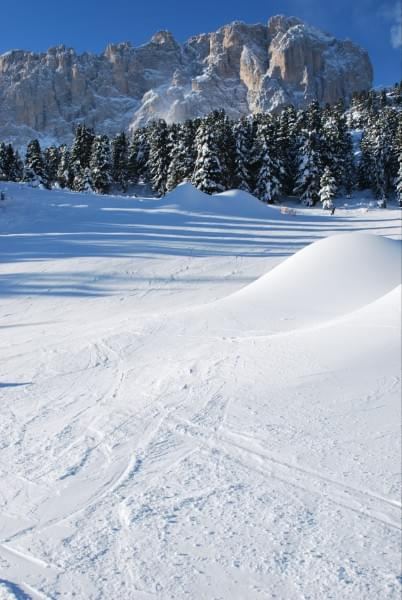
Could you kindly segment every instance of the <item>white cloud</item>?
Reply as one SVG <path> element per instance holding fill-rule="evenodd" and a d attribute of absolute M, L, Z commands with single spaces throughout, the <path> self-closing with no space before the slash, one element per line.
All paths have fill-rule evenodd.
<path fill-rule="evenodd" d="M 398 2 L 395 6 L 395 23 L 391 27 L 391 43 L 394 48 L 398 48 L 402 47 L 402 4 Z"/>
<path fill-rule="evenodd" d="M 401 0 L 398 0 L 394 3 L 389 3 L 382 5 L 379 11 L 379 15 L 387 22 L 391 24 L 390 29 L 390 41 L 393 48 L 397 49 L 402 47 L 402 4 Z"/>

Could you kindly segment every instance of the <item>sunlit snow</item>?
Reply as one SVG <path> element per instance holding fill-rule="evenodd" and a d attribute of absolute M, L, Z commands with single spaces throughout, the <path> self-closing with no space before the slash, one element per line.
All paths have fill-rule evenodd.
<path fill-rule="evenodd" d="M 337 213 L 294 206 L 287 212 L 263 204 L 244 192 L 226 192 L 210 198 L 186 184 L 159 200 L 35 190 L 24 185 L 0 184 L 7 198 L 0 206 L 0 599 L 211 599 L 397 599 L 400 592 L 400 267 L 400 212 L 394 207 L 379 211 L 363 195 L 353 200 L 336 199 Z"/>

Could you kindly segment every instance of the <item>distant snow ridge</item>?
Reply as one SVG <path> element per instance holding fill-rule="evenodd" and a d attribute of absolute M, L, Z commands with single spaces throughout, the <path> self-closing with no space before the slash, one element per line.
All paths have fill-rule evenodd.
<path fill-rule="evenodd" d="M 209 307 L 208 321 L 210 328 L 236 326 L 239 330 L 282 331 L 320 324 L 355 311 L 377 300 L 390 292 L 401 283 L 401 242 L 376 235 L 353 233 L 347 233 L 328 237 L 313 243 L 292 256 L 268 273 L 239 291 Z"/>

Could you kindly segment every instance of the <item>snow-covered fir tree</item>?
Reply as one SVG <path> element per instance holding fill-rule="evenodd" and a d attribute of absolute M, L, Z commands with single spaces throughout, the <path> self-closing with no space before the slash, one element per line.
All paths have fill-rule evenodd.
<path fill-rule="evenodd" d="M 23 171 L 23 165 L 19 156 L 18 152 L 14 150 L 11 144 L 2 144 L 0 151 L 2 158 L 0 158 L 0 170 L 3 174 L 3 178 L 9 181 L 19 181 L 22 179 Z"/>
<path fill-rule="evenodd" d="M 110 145 L 108 137 L 104 135 L 100 135 L 95 137 L 92 145 L 92 149 L 89 167 L 90 169 L 93 190 L 98 193 L 105 194 L 109 191 L 111 180 L 111 160 Z"/>
<path fill-rule="evenodd" d="M 51 184 L 56 181 L 58 168 L 60 160 L 60 149 L 55 146 L 50 146 L 43 151 L 44 167 L 47 181 Z"/>
<path fill-rule="evenodd" d="M 1 141 L 0 146 L 0 181 L 11 181 L 11 179 L 9 169 L 7 163 L 7 147 L 5 143 Z"/>
<path fill-rule="evenodd" d="M 316 132 L 304 132 L 302 138 L 298 154 L 299 161 L 298 168 L 298 174 L 294 190 L 294 194 L 298 195 L 305 206 L 314 206 L 319 198 L 320 182 L 320 178 L 322 170 L 322 163 L 320 151 L 319 139 Z"/>
<path fill-rule="evenodd" d="M 236 169 L 236 143 L 233 130 L 233 125 L 232 123 L 223 110 L 219 111 L 214 111 L 211 116 L 211 125 L 214 129 L 218 150 L 218 155 L 222 170 L 222 184 L 225 189 L 233 189 L 236 185 L 235 171 Z"/>
<path fill-rule="evenodd" d="M 372 187 L 375 197 L 381 199 L 388 196 L 390 189 L 389 168 L 391 160 L 392 136 L 391 130 L 389 124 L 386 119 L 384 113 L 380 113 L 377 120 L 372 123 L 371 132 L 372 138 L 371 159 L 371 167 L 373 170 Z"/>
<path fill-rule="evenodd" d="M 172 191 L 179 183 L 186 181 L 190 181 L 194 170 L 196 155 L 195 145 L 196 125 L 195 121 L 188 120 L 179 127 L 176 146 L 172 150 L 172 159 L 169 166 L 168 175 L 167 189 Z"/>
<path fill-rule="evenodd" d="M 249 168 L 250 168 L 252 145 L 252 139 L 251 124 L 248 118 L 243 117 L 233 125 L 233 133 L 235 144 L 234 178 L 234 187 L 249 192 L 251 191 L 251 176 Z"/>
<path fill-rule="evenodd" d="M 337 187 L 336 180 L 331 171 L 329 167 L 326 167 L 322 176 L 320 180 L 320 186 L 319 195 L 323 210 L 324 209 L 333 209 L 333 199 L 335 196 L 337 191 Z"/>
<path fill-rule="evenodd" d="M 55 182 L 58 187 L 62 189 L 67 188 L 72 188 L 73 185 L 74 175 L 73 171 L 71 167 L 71 156 L 69 151 L 66 145 L 61 145 L 59 151 L 59 162 Z"/>
<path fill-rule="evenodd" d="M 338 102 L 334 107 L 327 106 L 322 115 L 321 152 L 323 167 L 328 166 L 331 170 L 335 178 L 338 188 L 342 188 L 350 195 L 354 184 L 355 174 L 352 139 L 348 129 L 345 114 L 345 108 L 342 102 Z"/>
<path fill-rule="evenodd" d="M 402 207 L 402 151 L 399 157 L 399 167 L 397 175 L 395 179 L 395 187 L 396 197 L 398 204 L 399 207 Z"/>
<path fill-rule="evenodd" d="M 148 174 L 149 150 L 149 141 L 147 133 L 147 128 L 140 128 L 135 130 L 129 143 L 128 152 L 128 178 L 129 182 L 135 184 L 147 180 Z"/>
<path fill-rule="evenodd" d="M 190 181 L 193 172 L 195 160 L 193 139 L 194 133 L 193 129 L 189 127 L 189 122 L 179 126 L 178 125 L 176 141 L 171 151 L 172 155 L 172 158 L 169 165 L 167 179 L 167 190 L 170 191 L 174 189 L 178 185 L 184 181 Z"/>
<path fill-rule="evenodd" d="M 8 149 L 10 156 L 11 173 L 12 173 L 11 178 L 12 181 L 23 181 L 24 166 L 24 162 L 19 154 L 18 150 L 13 151 L 10 143 Z"/>
<path fill-rule="evenodd" d="M 360 156 L 358 165 L 357 170 L 357 181 L 359 189 L 363 190 L 371 187 L 372 177 L 372 170 L 371 166 L 372 162 L 371 149 L 371 142 L 368 130 L 363 130 L 362 137 L 360 143 Z"/>
<path fill-rule="evenodd" d="M 82 192 L 91 193 L 94 191 L 94 187 L 92 178 L 91 169 L 88 167 L 82 170 L 80 174 L 76 174 L 74 180 L 74 190 L 78 192 Z"/>
<path fill-rule="evenodd" d="M 395 183 L 397 177 L 399 172 L 401 155 L 402 155 L 402 111 L 397 111 L 388 111 L 388 115 L 392 115 L 392 126 L 391 130 L 392 142 L 389 167 L 391 172 L 390 175 L 391 180 Z"/>
<path fill-rule="evenodd" d="M 306 130 L 311 133 L 314 133 L 318 143 L 322 130 L 322 110 L 317 100 L 313 100 L 309 105 L 305 111 L 303 111 L 303 117 L 302 121 Z"/>
<path fill-rule="evenodd" d="M 79 124 L 76 129 L 73 144 L 71 150 L 71 164 L 84 169 L 89 166 L 92 152 L 92 147 L 95 137 L 93 130 L 86 127 L 85 124 Z"/>
<path fill-rule="evenodd" d="M 298 127 L 297 112 L 293 106 L 289 106 L 281 111 L 279 118 L 277 133 L 277 147 L 278 157 L 281 162 L 282 169 L 280 178 L 281 188 L 286 195 L 291 195 L 295 186 L 298 163 L 297 162 L 297 148 Z"/>
<path fill-rule="evenodd" d="M 153 190 L 159 197 L 164 195 L 167 190 L 167 180 L 170 161 L 170 143 L 168 126 L 164 120 L 154 122 L 149 139 L 149 177 Z"/>
<path fill-rule="evenodd" d="M 28 183 L 33 187 L 39 187 L 48 188 L 49 186 L 46 176 L 42 153 L 39 141 L 35 139 L 28 143 L 26 154 L 24 168 L 23 180 Z"/>
<path fill-rule="evenodd" d="M 277 149 L 275 145 L 273 133 L 273 123 L 268 120 L 260 124 L 257 131 L 257 144 L 259 149 L 257 163 L 258 161 L 258 171 L 255 186 L 253 192 L 262 202 L 273 203 L 279 198 L 281 191 L 280 181 L 279 177 L 281 172 L 281 166 L 277 157 Z"/>
<path fill-rule="evenodd" d="M 124 132 L 119 133 L 121 134 L 116 135 L 112 141 L 112 171 L 111 173 L 113 182 L 117 184 L 121 190 L 126 191 L 128 180 L 128 145 L 126 136 Z"/>
<path fill-rule="evenodd" d="M 215 120 L 213 114 L 201 120 L 196 136 L 195 144 L 197 153 L 192 181 L 195 186 L 202 191 L 209 194 L 221 192 L 225 189 L 221 163 L 219 156 L 219 142 L 217 138 L 217 134 L 214 128 Z"/>

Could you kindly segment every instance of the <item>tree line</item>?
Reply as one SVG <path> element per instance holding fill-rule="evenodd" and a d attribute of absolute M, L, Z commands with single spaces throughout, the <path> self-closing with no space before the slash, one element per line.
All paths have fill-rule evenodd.
<path fill-rule="evenodd" d="M 277 113 L 262 113 L 232 120 L 222 110 L 179 124 L 168 124 L 162 119 L 134 131 L 130 137 L 123 132 L 110 139 L 105 135 L 98 135 L 84 124 L 77 125 L 72 145 L 51 146 L 42 150 L 37 139 L 28 143 L 24 161 L 10 144 L 0 143 L 0 180 L 27 182 L 34 186 L 65 188 L 80 192 L 106 193 L 118 189 L 124 192 L 131 185 L 148 182 L 157 196 L 162 196 L 183 181 L 190 181 L 199 189 L 209 194 L 237 188 L 252 193 L 264 202 L 274 203 L 284 196 L 297 196 L 306 206 L 313 206 L 319 202 L 326 208 L 332 208 L 332 199 L 338 194 L 351 194 L 354 189 L 371 189 L 375 197 L 385 204 L 388 197 L 395 195 L 402 206 L 402 83 L 389 90 L 356 93 L 347 110 L 342 102 L 322 107 L 315 100 L 305 109 L 296 110 L 294 106 L 288 106 Z"/>

